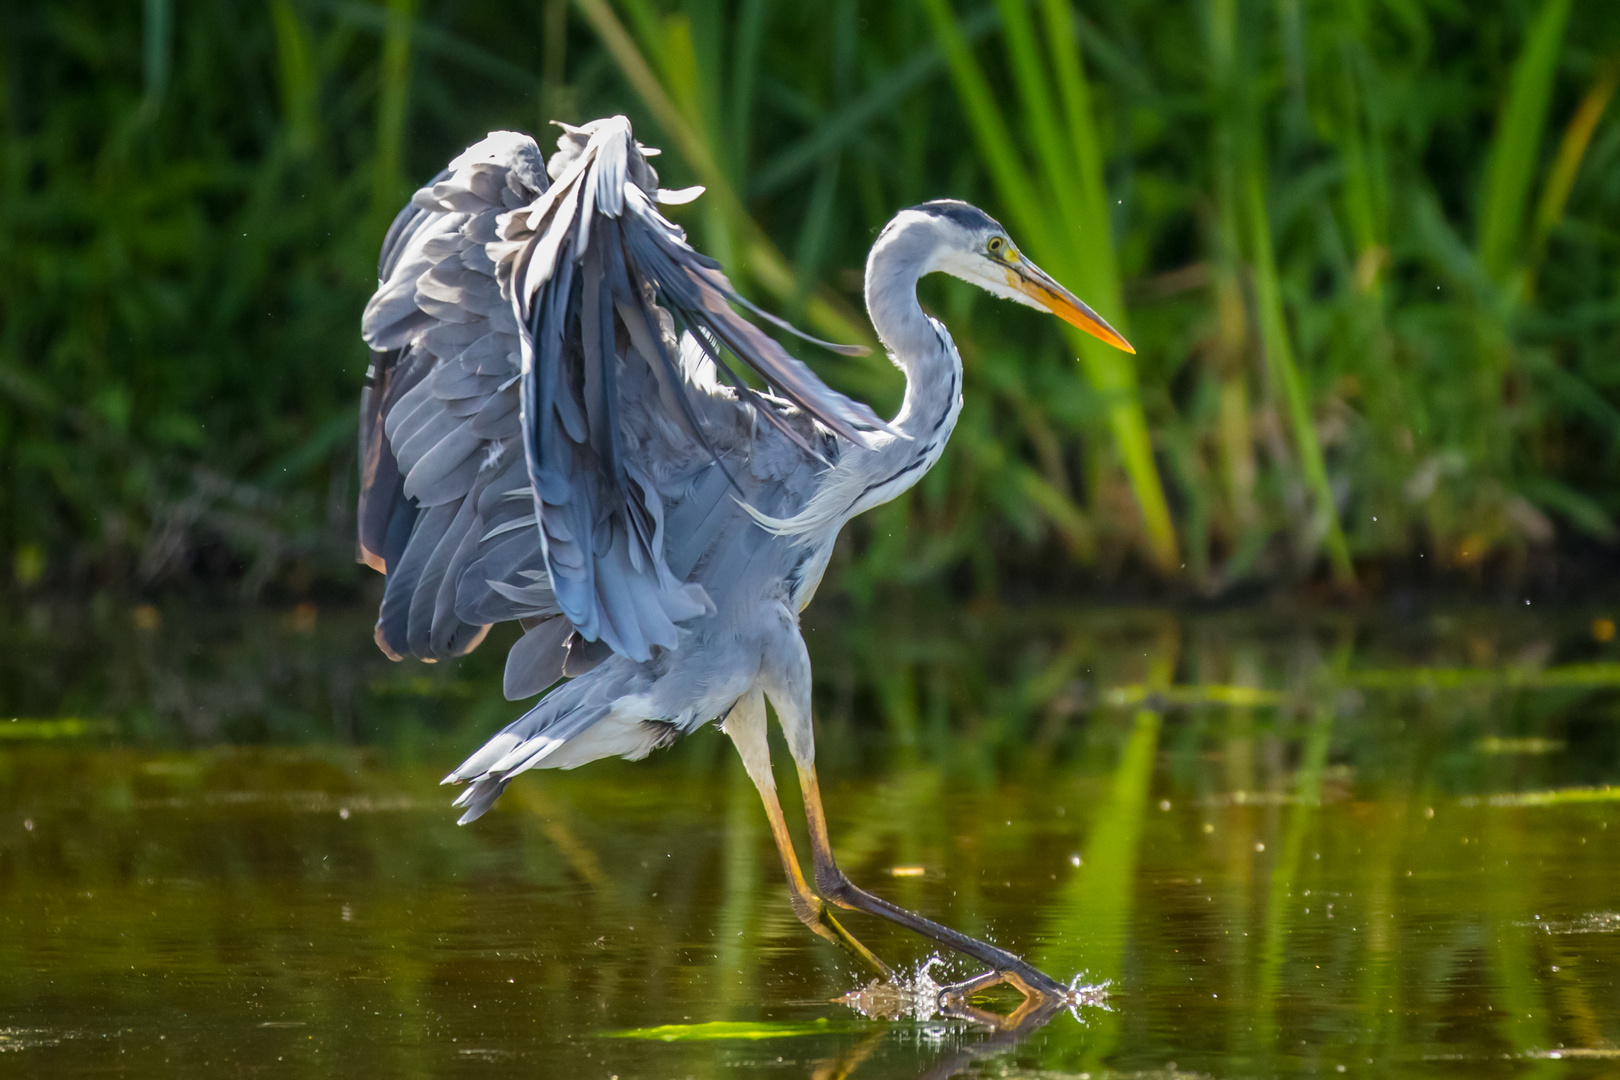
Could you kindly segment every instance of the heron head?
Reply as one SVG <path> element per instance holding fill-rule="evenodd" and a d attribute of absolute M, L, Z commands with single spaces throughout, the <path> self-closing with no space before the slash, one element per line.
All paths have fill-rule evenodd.
<path fill-rule="evenodd" d="M 908 212 L 929 216 L 939 239 L 932 267 L 978 286 L 995 295 L 1048 312 L 1115 347 L 1134 354 L 1134 348 L 1097 313 L 1022 254 L 999 223 L 979 209 L 959 200 L 939 200 L 914 207 Z"/>

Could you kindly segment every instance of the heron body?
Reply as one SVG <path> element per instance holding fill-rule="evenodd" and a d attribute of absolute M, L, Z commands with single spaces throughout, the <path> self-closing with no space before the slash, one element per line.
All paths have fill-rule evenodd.
<path fill-rule="evenodd" d="M 697 194 L 666 191 L 622 116 L 565 130 L 548 164 L 530 137 L 498 131 L 462 154 L 402 211 L 384 243 L 377 289 L 362 322 L 374 358 L 361 408 L 360 557 L 388 575 L 375 638 L 389 656 L 435 660 L 471 651 L 495 622 L 519 620 L 526 631 L 507 655 L 505 692 L 514 701 L 549 691 L 445 778 L 462 784 L 463 824 L 483 815 L 514 776 L 533 768 L 571 768 L 608 755 L 637 758 L 719 718 L 763 797 L 801 919 L 884 974 L 890 970 L 834 920 L 822 899 L 887 917 L 977 958 L 1034 998 L 1059 994 L 1061 986 L 1011 955 L 897 908 L 853 886 L 834 863 L 814 771 L 810 665 L 797 618 L 818 587 L 843 524 L 913 486 L 941 456 L 962 407 L 962 365 L 949 333 L 917 303 L 916 281 L 939 270 L 1060 316 L 1128 349 L 1108 325 L 1020 255 L 997 223 L 968 204 L 946 200 L 901 211 L 879 236 L 867 262 L 865 296 L 876 333 L 907 380 L 901 411 L 889 422 L 830 388 L 736 308 L 798 333 L 748 304 L 657 208 Z M 773 703 L 804 788 L 817 888 L 805 881 L 783 821 L 769 762 L 764 702 Z M 772 389 L 760 393 L 734 372 L 740 360 Z"/>

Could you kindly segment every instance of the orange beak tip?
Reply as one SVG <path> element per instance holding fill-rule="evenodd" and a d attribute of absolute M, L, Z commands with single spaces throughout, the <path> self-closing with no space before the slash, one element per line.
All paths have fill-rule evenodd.
<path fill-rule="evenodd" d="M 1049 279 L 1031 284 L 1010 271 L 1007 278 L 1011 284 L 1032 297 L 1060 319 L 1102 341 L 1131 355 L 1136 355 L 1136 350 L 1127 340 L 1082 303 Z"/>

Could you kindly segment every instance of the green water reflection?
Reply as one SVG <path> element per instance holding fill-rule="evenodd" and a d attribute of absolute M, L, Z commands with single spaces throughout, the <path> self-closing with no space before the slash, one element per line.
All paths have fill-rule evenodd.
<path fill-rule="evenodd" d="M 876 1022 L 830 1000 L 858 987 L 859 973 L 794 920 L 756 797 L 723 737 L 707 730 L 652 760 L 525 778 L 484 821 L 458 829 L 437 778 L 506 716 L 495 655 L 434 667 L 389 665 L 373 654 L 360 613 L 38 608 L 10 613 L 0 643 L 0 1071 L 31 1075 L 518 1075 L 539 1077 L 970 1076 L 1609 1076 L 1620 1070 L 1620 791 L 1620 655 L 1587 613 L 1468 612 L 1406 619 L 930 609 L 814 625 L 823 774 L 839 858 L 854 877 L 900 903 L 1029 955 L 1054 974 L 1108 983 L 1107 1006 L 1060 1017 L 1014 1046 L 953 1020 Z M 928 956 L 918 941 L 862 919 L 851 927 L 891 962 L 914 966 Z"/>

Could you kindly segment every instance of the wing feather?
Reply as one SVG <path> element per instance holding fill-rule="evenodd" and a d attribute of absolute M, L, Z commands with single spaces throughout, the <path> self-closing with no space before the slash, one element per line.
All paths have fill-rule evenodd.
<path fill-rule="evenodd" d="M 733 497 L 757 443 L 808 467 L 836 452 L 834 438 L 865 444 L 886 426 L 865 406 L 835 392 L 746 316 L 798 332 L 744 302 L 715 262 L 699 254 L 656 207 L 693 194 L 663 191 L 626 119 L 565 128 L 548 168 L 529 137 L 499 132 L 470 148 L 416 194 L 391 227 L 379 263 L 379 285 L 361 324 L 375 352 L 372 377 L 362 403 L 360 547 L 363 559 L 389 574 L 376 637 L 388 654 L 439 658 L 472 648 L 492 622 L 521 618 L 529 629 L 509 656 L 505 688 L 520 697 L 537 692 L 561 675 L 565 641 L 572 673 L 614 651 L 637 661 L 679 646 L 683 625 L 714 608 L 693 573 L 740 516 Z M 501 768 L 529 763 L 554 743 L 529 739 L 503 748 Z M 779 397 L 757 394 L 730 365 L 752 368 Z"/>
<path fill-rule="evenodd" d="M 525 632 L 509 652 L 503 677 L 503 692 L 507 700 L 520 700 L 537 694 L 563 677 L 563 667 L 566 656 L 566 642 L 574 627 L 564 618 L 557 616 L 541 620 Z"/>
<path fill-rule="evenodd" d="M 453 505 L 440 505 L 419 514 L 400 558 L 389 566 L 389 573 L 376 629 L 377 642 L 393 655 L 402 656 L 411 652 L 408 633 L 411 606 L 423 569 L 453 520 L 457 507 Z"/>
<path fill-rule="evenodd" d="M 856 443 L 884 426 L 868 408 L 836 393 L 730 306 L 735 292 L 713 262 L 698 255 L 653 205 L 656 193 L 636 181 L 654 178 L 622 117 L 567 131 L 560 143 L 565 160 L 552 162 L 553 187 L 528 207 L 500 218 L 501 243 L 488 246 L 499 279 L 515 283 L 514 308 L 525 331 L 521 407 L 523 437 L 545 562 L 558 603 L 580 634 L 638 661 L 679 644 L 679 624 L 708 610 L 707 595 L 672 571 L 663 546 L 663 501 L 652 472 L 670 463 L 632 456 L 620 443 L 626 427 L 658 428 L 639 414 L 656 410 L 709 458 L 718 458 L 692 387 L 676 359 L 675 320 L 692 326 L 760 373 L 806 413 Z M 638 383 L 657 388 L 654 400 L 622 389 Z"/>
<path fill-rule="evenodd" d="M 497 132 L 465 152 L 417 194 L 392 225 L 379 262 L 379 286 L 362 319 L 362 333 L 374 350 L 373 369 L 362 403 L 360 544 L 361 558 L 389 574 L 377 632 L 379 644 L 394 657 L 409 653 L 428 658 L 456 655 L 476 646 L 487 626 L 456 617 L 462 574 L 477 557 L 486 489 L 521 460 L 514 421 L 519 355 L 518 326 L 484 246 L 497 238 L 497 216 L 534 200 L 548 185 L 539 148 L 526 136 Z M 479 584 L 465 606 L 474 607 L 489 587 Z M 506 479 L 520 484 L 521 472 Z"/>

